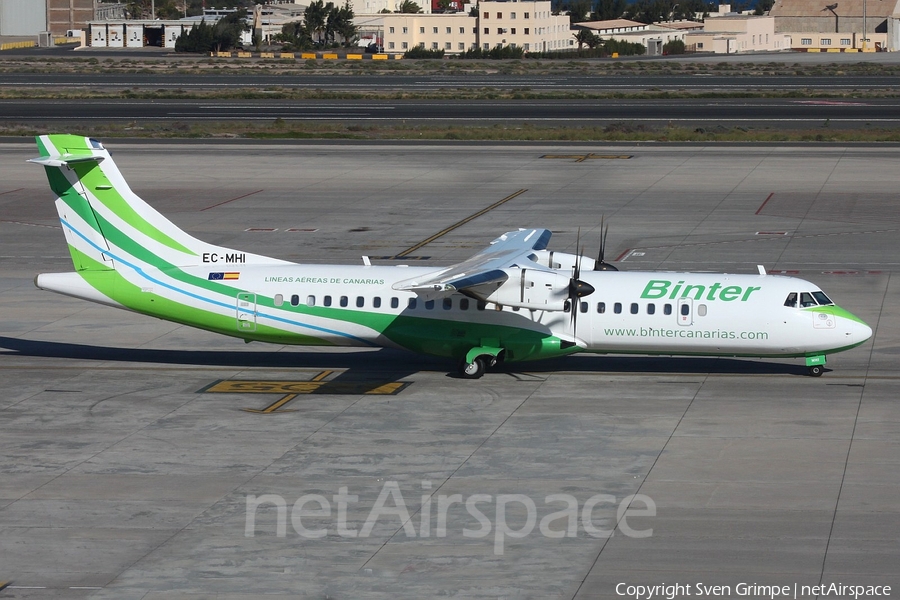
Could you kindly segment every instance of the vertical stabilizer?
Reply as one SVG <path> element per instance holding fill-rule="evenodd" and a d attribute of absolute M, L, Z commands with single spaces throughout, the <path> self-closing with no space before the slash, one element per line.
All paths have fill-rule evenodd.
<path fill-rule="evenodd" d="M 187 234 L 137 196 L 130 188 L 107 151 L 100 142 L 82 136 L 54 134 L 37 137 L 37 143 L 41 156 L 30 161 L 44 166 L 51 186 L 58 198 L 56 203 L 76 269 L 80 271 L 89 270 L 118 269 L 117 261 L 159 268 L 180 267 L 200 265 L 204 254 L 241 255 L 243 264 L 284 263 L 279 260 L 223 248 L 206 243 Z"/>

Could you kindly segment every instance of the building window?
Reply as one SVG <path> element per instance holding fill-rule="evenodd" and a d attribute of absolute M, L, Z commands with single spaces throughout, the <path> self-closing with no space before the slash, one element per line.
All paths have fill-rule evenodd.
<path fill-rule="evenodd" d="M 391 42 L 388 42 L 388 48 L 391 49 L 395 49 L 395 44 L 392 40 Z"/>
<path fill-rule="evenodd" d="M 408 49 L 408 43 L 406 42 L 402 42 L 401 45 L 402 49 L 404 50 Z"/>
<path fill-rule="evenodd" d="M 530 15 L 529 11 L 524 13 L 524 18 L 527 19 L 529 19 Z"/>
<path fill-rule="evenodd" d="M 425 28 L 424 27 L 420 27 L 419 29 L 419 33 L 422 34 L 426 33 L 425 32 Z"/>
<path fill-rule="evenodd" d="M 465 33 L 465 27 L 460 27 L 459 29 L 459 33 L 464 35 Z M 473 32 L 474 34 L 474 31 Z"/>
<path fill-rule="evenodd" d="M 438 42 L 432 42 L 431 48 L 435 50 L 438 49 Z"/>
<path fill-rule="evenodd" d="M 530 50 L 530 45 L 529 43 L 525 43 L 524 45 L 524 49 L 526 52 Z"/>
<path fill-rule="evenodd" d="M 486 50 L 490 50 L 490 45 L 488 43 L 484 43 L 483 45 L 483 49 Z M 487 34 L 487 31 L 486 32 Z"/>
<path fill-rule="evenodd" d="M 391 26 L 390 28 L 389 26 L 389 33 L 393 34 L 394 32 L 395 34 L 395 27 Z"/>
<path fill-rule="evenodd" d="M 484 34 L 487 35 L 489 34 L 489 28 L 484 28 Z"/>
<path fill-rule="evenodd" d="M 808 46 L 812 44 L 812 39 L 810 38 L 801 38 L 801 45 Z"/>
<path fill-rule="evenodd" d="M 524 28 L 524 33 L 525 35 L 529 35 L 530 31 L 530 29 L 528 28 Z"/>
<path fill-rule="evenodd" d="M 438 27 L 433 27 L 433 34 L 437 34 L 438 32 Z"/>
<path fill-rule="evenodd" d="M 446 34 L 451 34 L 452 32 L 452 28 L 450 27 L 446 27 Z"/>
<path fill-rule="evenodd" d="M 451 50 L 452 48 L 452 43 L 450 42 L 445 42 L 445 50 Z"/>
<path fill-rule="evenodd" d="M 465 43 L 463 42 L 459 42 L 458 45 L 458 50 L 463 51 L 465 50 Z"/>
<path fill-rule="evenodd" d="M 484 12 L 483 14 L 483 18 L 486 19 L 490 18 L 489 17 L 489 12 Z"/>
<path fill-rule="evenodd" d="M 502 16 L 502 12 L 498 12 L 497 14 L 497 18 L 500 19 L 504 18 Z"/>
<path fill-rule="evenodd" d="M 703 42 L 698 42 L 697 44 L 697 48 L 700 49 L 704 48 L 703 47 Z"/>
<path fill-rule="evenodd" d="M 510 17 L 510 19 L 516 19 L 516 14 L 515 12 L 511 12 Z"/>
<path fill-rule="evenodd" d="M 501 35 L 506 31 L 502 28 L 498 28 L 497 31 L 498 34 Z"/>
<path fill-rule="evenodd" d="M 403 27 L 402 29 L 402 33 L 404 34 L 408 34 L 408 27 Z"/>
<path fill-rule="evenodd" d="M 511 34 L 514 35 L 516 34 L 516 28 L 511 28 Z"/>
<path fill-rule="evenodd" d="M 820 45 L 825 46 L 831 45 L 831 39 L 829 38 L 822 38 L 821 41 Z"/>
<path fill-rule="evenodd" d="M 851 44 L 851 40 L 848 38 L 842 38 L 841 41 L 841 45 L 844 46 L 848 46 Z"/>

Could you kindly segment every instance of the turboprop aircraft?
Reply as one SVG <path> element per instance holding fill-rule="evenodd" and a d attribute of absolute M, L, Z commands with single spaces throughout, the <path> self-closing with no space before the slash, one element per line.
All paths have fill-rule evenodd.
<path fill-rule="evenodd" d="M 75 268 L 74 272 L 38 274 L 34 283 L 39 288 L 251 341 L 285 344 L 400 348 L 457 360 L 461 377 L 476 378 L 501 361 L 528 361 L 577 353 L 804 358 L 812 376 L 822 375 L 826 355 L 860 346 L 873 332 L 862 320 L 838 306 L 813 283 L 796 278 L 767 275 L 763 269 L 755 275 L 660 272 L 619 272 L 601 257 L 595 259 L 547 250 L 551 231 L 530 228 L 504 233 L 471 258 L 449 267 L 424 267 L 360 265 L 305 265 L 209 244 L 188 235 L 139 198 L 129 187 L 101 142 L 75 135 L 46 135 L 36 138 L 41 156 L 30 161 L 45 167 Z"/>

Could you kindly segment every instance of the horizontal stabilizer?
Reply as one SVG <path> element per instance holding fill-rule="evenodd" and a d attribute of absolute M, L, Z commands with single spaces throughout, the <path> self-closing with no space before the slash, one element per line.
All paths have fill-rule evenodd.
<path fill-rule="evenodd" d="M 102 162 L 106 157 L 99 155 L 87 155 L 65 154 L 67 155 L 51 156 L 34 158 L 27 161 L 49 167 L 60 167 L 72 164 L 91 162 Z"/>

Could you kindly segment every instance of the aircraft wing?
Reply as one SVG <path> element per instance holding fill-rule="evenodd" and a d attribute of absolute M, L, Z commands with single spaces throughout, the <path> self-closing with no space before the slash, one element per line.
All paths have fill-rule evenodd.
<path fill-rule="evenodd" d="M 533 251 L 546 249 L 552 232 L 545 229 L 523 229 L 506 233 L 493 241 L 490 246 L 466 260 L 446 268 L 423 274 L 417 277 L 395 283 L 392 287 L 396 290 L 414 291 L 418 295 L 428 300 L 451 295 L 455 292 L 490 284 L 500 285 L 508 279 L 508 274 L 503 270 L 515 266 L 549 271 L 546 267 L 540 266 L 529 257 Z"/>

